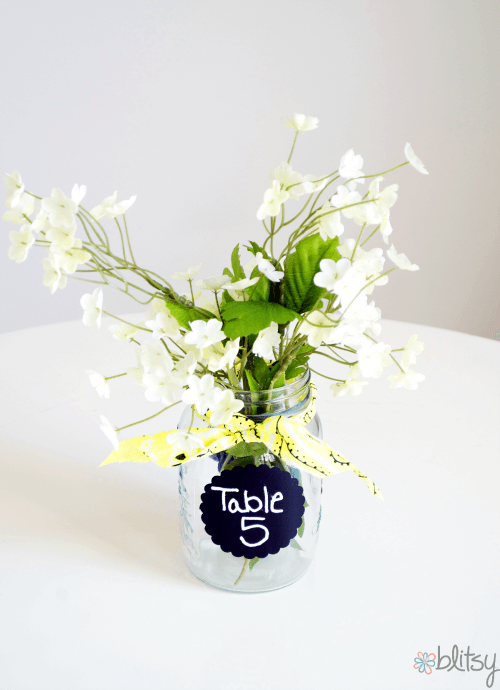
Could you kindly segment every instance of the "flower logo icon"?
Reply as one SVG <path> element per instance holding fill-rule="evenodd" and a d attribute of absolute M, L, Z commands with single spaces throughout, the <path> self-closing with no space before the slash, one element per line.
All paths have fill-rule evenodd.
<path fill-rule="evenodd" d="M 421 673 L 432 674 L 432 669 L 435 665 L 436 654 L 432 653 L 430 654 L 418 652 L 417 656 L 414 660 L 414 668 L 417 669 Z"/>

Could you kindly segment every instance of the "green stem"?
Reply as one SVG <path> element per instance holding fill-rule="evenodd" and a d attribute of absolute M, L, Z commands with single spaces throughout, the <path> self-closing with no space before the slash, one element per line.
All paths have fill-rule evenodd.
<path fill-rule="evenodd" d="M 164 408 L 157 413 L 151 416 L 141 420 L 122 427 L 116 429 L 116 432 L 119 432 L 123 430 L 152 419 L 160 415 L 160 414 L 176 405 L 178 405 L 181 401 L 176 402 Z"/>
<path fill-rule="evenodd" d="M 248 567 L 250 560 L 245 558 L 244 560 L 244 564 L 240 573 L 240 574 L 237 579 L 234 583 L 234 586 L 238 585 L 241 580 L 243 577 Z"/>
<path fill-rule="evenodd" d="M 103 310 L 102 309 L 102 314 L 108 315 L 109 316 L 115 319 L 133 327 L 137 329 L 145 331 L 150 333 L 154 332 L 152 330 L 132 323 L 118 317 L 107 312 Z"/>

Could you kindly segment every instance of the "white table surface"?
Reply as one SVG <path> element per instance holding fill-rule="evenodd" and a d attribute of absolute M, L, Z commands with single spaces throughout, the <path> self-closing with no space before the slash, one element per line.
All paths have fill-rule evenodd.
<path fill-rule="evenodd" d="M 359 397 L 333 399 L 325 381 L 316 377 L 325 438 L 369 475 L 382 489 L 385 501 L 373 498 L 359 479 L 348 473 L 324 481 L 323 516 L 316 559 L 305 577 L 293 586 L 272 593 L 252 595 L 225 593 L 202 584 L 190 574 L 183 560 L 177 521 L 177 472 L 150 464 L 98 466 L 112 448 L 98 427 L 100 413 L 119 426 L 153 413 L 160 408 L 144 400 L 139 387 L 125 378 L 113 381 L 111 400 L 100 400 L 83 372 L 88 368 L 111 375 L 133 365 L 133 346 L 113 340 L 106 326 L 97 332 L 76 321 L 1 335 L 0 620 L 0 689 L 5 690 L 391 690 L 484 688 L 488 672 L 435 671 L 428 677 L 412 668 L 418 651 L 450 654 L 453 644 L 490 658 L 496 651 L 500 669 L 499 542 L 499 342 L 413 324 L 383 321 L 382 339 L 397 348 L 416 332 L 426 345 L 416 368 L 427 376 L 417 391 L 390 390 L 385 379 L 370 383 Z M 130 430 L 130 437 L 176 427 L 179 407 L 170 414 Z"/>

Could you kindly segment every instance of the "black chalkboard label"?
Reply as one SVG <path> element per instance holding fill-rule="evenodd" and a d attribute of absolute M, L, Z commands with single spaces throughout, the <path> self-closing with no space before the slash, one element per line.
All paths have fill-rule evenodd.
<path fill-rule="evenodd" d="M 206 532 L 211 536 L 213 542 L 236 557 L 255 558 L 264 558 L 270 554 L 275 554 L 281 549 L 287 546 L 296 535 L 301 523 L 305 508 L 303 490 L 298 481 L 287 472 L 275 467 L 249 464 L 224 471 L 213 478 L 211 483 L 206 485 L 202 495 L 200 508 Z"/>

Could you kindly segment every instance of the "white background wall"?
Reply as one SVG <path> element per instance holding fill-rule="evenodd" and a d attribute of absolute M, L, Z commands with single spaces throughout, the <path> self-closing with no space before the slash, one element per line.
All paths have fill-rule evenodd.
<path fill-rule="evenodd" d="M 320 129 L 303 135 L 293 159 L 302 173 L 326 174 L 336 168 L 341 155 L 351 146 L 365 157 L 365 173 L 377 172 L 403 161 L 403 145 L 409 140 L 431 173 L 426 178 L 407 166 L 385 180 L 400 183 L 400 198 L 391 216 L 396 248 L 422 267 L 419 273 L 398 272 L 375 295 L 383 316 L 488 336 L 499 329 L 499 96 L 499 3 L 488 0 L 308 0 L 254 0 L 245 3 L 233 0 L 88 0 L 84 3 L 50 0 L 1 2 L 0 57 L 2 104 L 0 115 L 0 168 L 21 171 L 29 190 L 44 197 L 57 185 L 68 193 L 75 182 L 88 184 L 88 209 L 118 188 L 121 198 L 139 195 L 128 216 L 138 263 L 167 276 L 203 260 L 204 276 L 220 274 L 236 242 L 263 238 L 262 227 L 255 217 L 271 169 L 287 157 L 293 133 L 281 125 L 282 114 L 298 111 L 319 117 Z M 43 251 L 35 248 L 20 266 L 7 259 L 9 224 L 1 222 L 1 327 L 4 331 L 80 317 L 79 297 L 91 286 L 75 281 L 53 296 L 41 284 Z M 118 313 L 136 309 L 126 298 L 108 289 L 105 298 L 108 310 Z"/>

